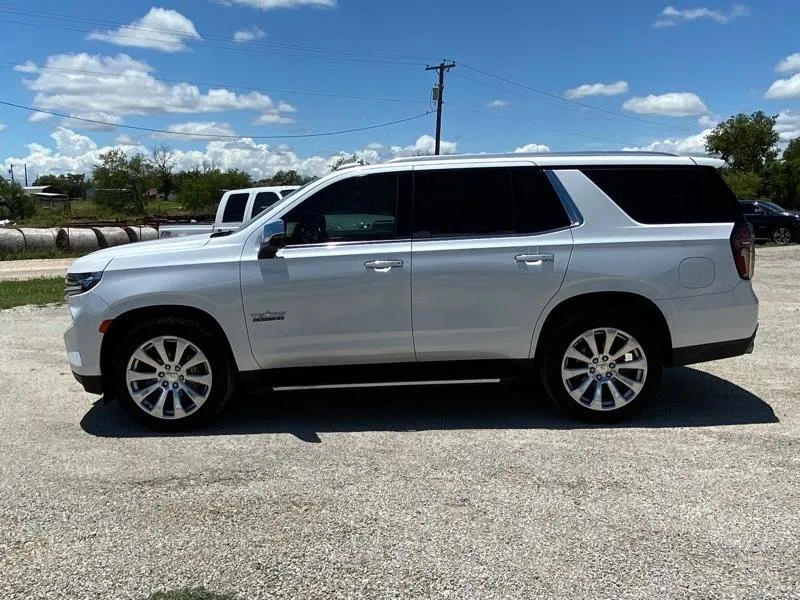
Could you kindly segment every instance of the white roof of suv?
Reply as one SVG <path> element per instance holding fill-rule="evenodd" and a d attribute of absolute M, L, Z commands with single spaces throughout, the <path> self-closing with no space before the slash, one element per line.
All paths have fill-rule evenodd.
<path fill-rule="evenodd" d="M 421 163 L 425 164 L 434 163 L 473 162 L 491 162 L 519 160 L 545 167 L 550 166 L 629 165 L 633 164 L 648 165 L 693 165 L 712 166 L 718 168 L 724 165 L 724 160 L 708 157 L 691 157 L 659 152 L 634 152 L 618 151 L 616 152 L 590 152 L 536 153 L 477 154 L 403 157 L 392 159 L 386 162 L 393 164 L 404 163 Z"/>

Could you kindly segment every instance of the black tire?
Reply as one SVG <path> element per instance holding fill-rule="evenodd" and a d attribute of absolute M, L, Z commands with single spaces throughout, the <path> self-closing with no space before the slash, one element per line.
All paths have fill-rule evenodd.
<path fill-rule="evenodd" d="M 200 324 L 190 319 L 172 318 L 161 318 L 138 326 L 125 335 L 115 351 L 107 381 L 108 387 L 126 412 L 134 419 L 148 428 L 159 431 L 185 431 L 203 426 L 220 414 L 233 394 L 236 378 L 231 359 L 223 344 Z M 212 379 L 207 397 L 198 408 L 191 409 L 192 404 L 185 395 L 181 397 L 181 410 L 192 411 L 180 418 L 160 418 L 148 413 L 132 396 L 126 378 L 129 363 L 137 349 L 151 339 L 173 336 L 181 338 L 196 346 L 205 357 Z M 171 402 L 176 401 L 171 395 Z"/>
<path fill-rule="evenodd" d="M 542 365 L 542 379 L 548 393 L 558 406 L 573 418 L 581 421 L 597 423 L 610 423 L 623 421 L 632 417 L 645 408 L 655 394 L 659 386 L 663 368 L 663 343 L 653 332 L 653 327 L 647 325 L 644 320 L 636 316 L 622 312 L 603 311 L 568 320 L 556 326 L 548 338 L 547 348 Z M 611 327 L 631 336 L 638 342 L 646 358 L 647 369 L 641 390 L 633 399 L 617 408 L 610 408 L 606 410 L 595 410 L 573 398 L 568 391 L 565 383 L 562 378 L 562 363 L 566 360 L 565 354 L 574 340 L 588 331 Z M 610 398 L 606 398 L 601 404 L 610 404 Z M 589 390 L 593 390 L 595 384 L 590 384 Z M 623 373 L 632 374 L 626 369 Z M 601 341 L 603 334 L 598 334 Z M 618 343 L 624 340 L 620 337 Z"/>
<path fill-rule="evenodd" d="M 780 245 L 785 245 L 794 241 L 796 237 L 795 233 L 789 226 L 778 226 L 771 232 L 771 241 Z"/>

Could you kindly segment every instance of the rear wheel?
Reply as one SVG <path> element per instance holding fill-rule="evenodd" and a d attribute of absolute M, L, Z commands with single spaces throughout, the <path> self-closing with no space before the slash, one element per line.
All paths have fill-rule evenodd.
<path fill-rule="evenodd" d="M 232 394 L 235 379 L 230 359 L 215 338 L 204 331 L 200 325 L 192 320 L 164 318 L 139 326 L 127 335 L 115 354 L 109 382 L 126 412 L 139 422 L 152 429 L 172 431 L 190 429 L 205 424 L 222 410 Z"/>
<path fill-rule="evenodd" d="M 791 229 L 787 227 L 780 226 L 780 227 L 775 228 L 772 234 L 772 241 L 778 244 L 782 245 L 789 244 L 793 238 L 793 234 Z"/>
<path fill-rule="evenodd" d="M 655 393 L 659 385 L 663 363 L 661 347 L 657 339 L 639 319 L 625 314 L 608 312 L 576 319 L 558 328 L 548 348 L 544 363 L 544 383 L 549 393 L 559 406 L 576 419 L 593 422 L 614 422 L 629 418 L 643 409 Z"/>

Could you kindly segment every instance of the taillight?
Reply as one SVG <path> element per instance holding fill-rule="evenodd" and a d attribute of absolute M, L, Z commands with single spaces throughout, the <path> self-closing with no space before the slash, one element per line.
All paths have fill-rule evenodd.
<path fill-rule="evenodd" d="M 739 223 L 734 226 L 730 239 L 731 247 L 735 264 L 739 275 L 742 279 L 749 280 L 753 277 L 755 262 L 755 249 L 754 232 L 751 224 L 747 223 Z"/>

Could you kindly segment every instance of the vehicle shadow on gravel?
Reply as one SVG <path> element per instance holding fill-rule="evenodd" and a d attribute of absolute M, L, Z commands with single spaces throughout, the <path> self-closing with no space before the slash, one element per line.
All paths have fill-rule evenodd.
<path fill-rule="evenodd" d="M 696 369 L 680 368 L 665 371 L 661 391 L 646 411 L 628 422 L 617 425 L 593 425 L 572 421 L 561 414 L 538 386 L 527 384 L 467 385 L 360 389 L 329 391 L 301 391 L 264 394 L 247 393 L 239 395 L 219 421 L 203 429 L 180 434 L 166 434 L 149 431 L 132 421 L 115 402 L 107 403 L 100 399 L 83 418 L 80 425 L 89 434 L 104 437 L 134 437 L 176 435 L 191 436 L 272 433 L 289 433 L 304 441 L 320 443 L 319 432 L 445 430 L 466 429 L 569 429 L 617 427 L 628 428 L 662 428 L 777 423 L 778 419 L 769 405 L 750 392 L 728 381 Z"/>

